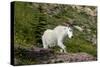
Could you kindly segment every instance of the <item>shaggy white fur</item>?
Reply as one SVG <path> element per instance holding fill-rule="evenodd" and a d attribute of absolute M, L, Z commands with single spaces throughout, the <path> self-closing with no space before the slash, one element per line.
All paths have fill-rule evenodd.
<path fill-rule="evenodd" d="M 57 45 L 61 48 L 61 52 L 65 52 L 66 54 L 66 48 L 63 43 L 64 38 L 67 36 L 70 38 L 73 36 L 73 32 L 71 28 L 71 27 L 62 26 L 58 26 L 52 30 L 51 29 L 47 29 L 44 33 L 42 37 L 43 47 L 44 48 L 48 49 L 46 48 L 51 47 L 52 47 L 56 45 Z"/>

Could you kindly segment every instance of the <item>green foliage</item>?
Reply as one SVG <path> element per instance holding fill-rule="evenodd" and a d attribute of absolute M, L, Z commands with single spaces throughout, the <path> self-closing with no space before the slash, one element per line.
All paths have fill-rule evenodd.
<path fill-rule="evenodd" d="M 91 45 L 91 43 L 87 41 L 86 41 L 83 39 L 76 37 L 74 37 L 74 38 L 70 40 L 65 42 L 67 49 L 68 52 L 78 53 L 79 52 L 85 52 L 90 54 L 96 57 L 97 55 L 97 50 L 95 46 L 93 45 Z"/>

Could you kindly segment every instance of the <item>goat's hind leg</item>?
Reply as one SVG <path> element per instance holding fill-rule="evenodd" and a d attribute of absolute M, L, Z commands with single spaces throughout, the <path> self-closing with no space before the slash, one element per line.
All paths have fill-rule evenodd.
<path fill-rule="evenodd" d="M 46 48 L 47 50 L 48 46 L 44 37 L 45 36 L 42 36 L 42 40 L 43 48 Z"/>

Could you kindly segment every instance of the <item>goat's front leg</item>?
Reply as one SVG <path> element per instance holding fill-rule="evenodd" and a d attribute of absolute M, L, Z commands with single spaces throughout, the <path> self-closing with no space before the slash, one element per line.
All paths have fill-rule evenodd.
<path fill-rule="evenodd" d="M 63 43 L 61 39 L 58 40 L 58 45 L 61 49 L 60 52 L 62 52 L 66 53 L 66 48 Z"/>

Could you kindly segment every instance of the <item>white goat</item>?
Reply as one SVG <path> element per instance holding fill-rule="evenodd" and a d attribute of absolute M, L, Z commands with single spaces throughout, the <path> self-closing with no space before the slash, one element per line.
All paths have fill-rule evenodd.
<path fill-rule="evenodd" d="M 44 48 L 48 49 L 46 48 L 51 47 L 52 47 L 56 45 L 57 45 L 62 49 L 59 51 L 66 53 L 66 48 L 63 43 L 64 38 L 67 36 L 70 38 L 73 36 L 73 32 L 71 28 L 71 27 L 62 26 L 58 26 L 52 30 L 51 29 L 47 29 L 44 33 L 42 37 L 43 47 Z"/>

